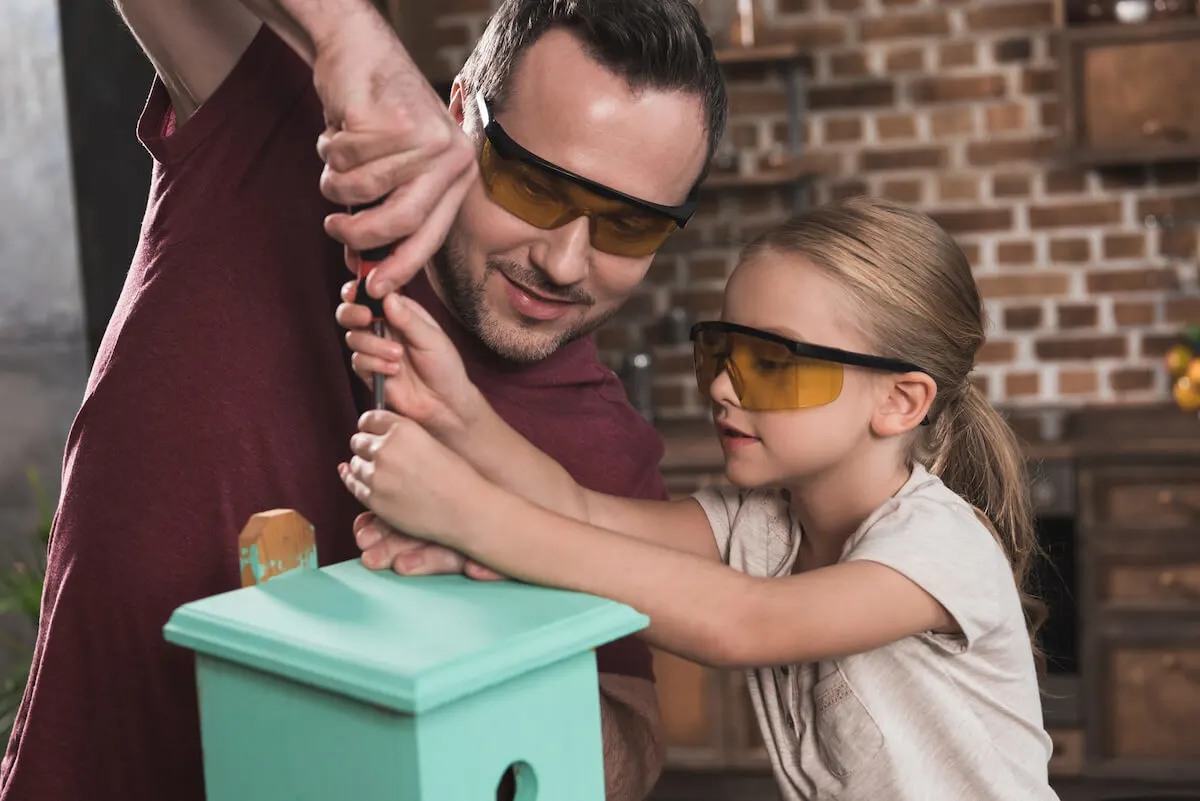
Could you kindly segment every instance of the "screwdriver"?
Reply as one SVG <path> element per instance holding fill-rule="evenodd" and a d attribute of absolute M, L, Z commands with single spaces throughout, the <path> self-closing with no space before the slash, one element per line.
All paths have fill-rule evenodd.
<path fill-rule="evenodd" d="M 389 256 L 395 243 L 362 250 L 358 254 L 358 277 L 359 281 L 356 293 L 356 301 L 369 309 L 372 315 L 371 327 L 374 334 L 380 337 L 385 336 L 385 317 L 382 300 L 372 297 L 367 293 L 366 282 L 371 271 Z M 384 409 L 386 405 L 385 398 L 385 376 L 379 373 L 373 373 L 372 384 L 375 409 Z M 380 198 L 373 202 L 348 208 L 351 214 L 373 208 L 383 202 L 384 198 Z"/>

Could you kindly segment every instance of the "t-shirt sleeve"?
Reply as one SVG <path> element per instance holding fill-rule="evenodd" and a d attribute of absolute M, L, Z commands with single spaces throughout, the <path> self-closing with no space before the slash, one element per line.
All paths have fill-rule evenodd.
<path fill-rule="evenodd" d="M 1001 623 L 1001 580 L 1012 576 L 1005 573 L 1007 561 L 990 531 L 975 518 L 969 507 L 957 508 L 924 499 L 902 499 L 894 510 L 884 515 L 866 530 L 845 557 L 845 561 L 871 561 L 891 567 L 922 588 L 948 611 L 962 631 L 962 636 L 933 635 L 932 640 L 951 652 L 964 652 Z"/>
<path fill-rule="evenodd" d="M 735 487 L 724 485 L 712 485 L 701 489 L 691 496 L 698 502 L 706 514 L 723 562 L 729 565 L 730 557 L 730 546 L 735 518 L 743 502 L 743 493 Z"/>
<path fill-rule="evenodd" d="M 237 161 L 238 154 L 250 161 L 303 91 L 312 89 L 312 72 L 300 57 L 267 26 L 263 25 L 228 76 L 183 125 L 177 127 L 170 97 L 161 79 L 156 76 L 138 122 L 137 135 L 142 144 L 158 163 L 171 164 L 183 161 L 221 130 L 233 125 L 237 131 L 227 139 L 236 140 L 238 150 L 233 154 L 220 154 L 223 159 Z"/>

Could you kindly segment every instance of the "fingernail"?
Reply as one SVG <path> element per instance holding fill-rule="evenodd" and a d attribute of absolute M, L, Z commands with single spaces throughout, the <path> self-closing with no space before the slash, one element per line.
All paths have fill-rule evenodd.
<path fill-rule="evenodd" d="M 381 536 L 377 530 L 372 527 L 368 526 L 360 530 L 356 535 L 357 545 L 364 550 L 369 549 L 381 540 Z"/>

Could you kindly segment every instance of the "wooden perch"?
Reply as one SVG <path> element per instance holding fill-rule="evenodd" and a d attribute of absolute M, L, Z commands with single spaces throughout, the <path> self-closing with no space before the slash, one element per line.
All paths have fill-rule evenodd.
<path fill-rule="evenodd" d="M 317 553 L 314 528 L 300 513 L 290 509 L 276 509 L 254 514 L 239 535 L 240 568 L 243 587 L 259 584 L 293 569 L 317 569 Z"/>

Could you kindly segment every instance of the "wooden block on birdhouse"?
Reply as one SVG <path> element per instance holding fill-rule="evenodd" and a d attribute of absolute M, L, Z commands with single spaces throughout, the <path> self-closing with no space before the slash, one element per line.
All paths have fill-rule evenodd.
<path fill-rule="evenodd" d="M 254 586 L 293 569 L 315 569 L 317 565 L 317 553 L 314 528 L 300 513 L 289 509 L 275 509 L 253 515 L 239 535 L 240 569 L 243 587 Z"/>

